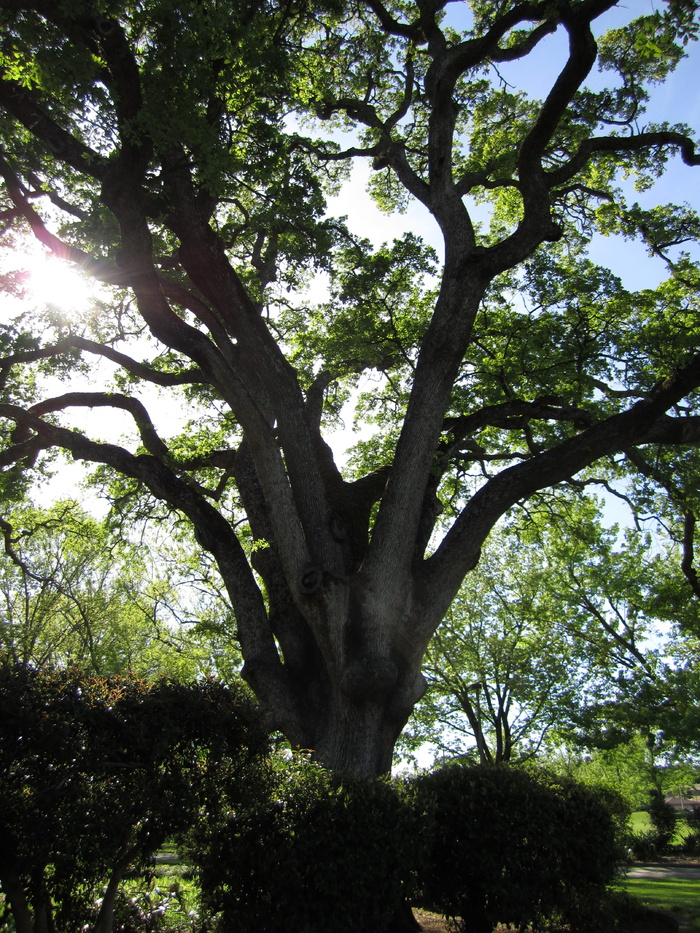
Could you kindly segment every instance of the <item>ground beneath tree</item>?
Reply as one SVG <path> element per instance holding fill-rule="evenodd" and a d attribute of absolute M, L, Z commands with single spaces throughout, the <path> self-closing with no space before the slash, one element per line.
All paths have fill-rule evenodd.
<path fill-rule="evenodd" d="M 684 933 L 685 928 L 691 931 L 692 927 L 680 926 L 678 921 L 673 915 L 657 911 L 649 911 L 646 916 L 638 918 L 628 925 L 623 925 L 617 928 L 616 933 L 678 933 Z M 414 914 L 424 933 L 454 933 L 454 929 L 443 916 L 415 909 Z M 496 933 L 507 933 L 508 928 L 501 926 L 496 928 Z M 567 933 L 566 927 L 556 933 Z"/>
<path fill-rule="evenodd" d="M 645 914 L 617 927 L 616 933 L 691 933 L 694 929 L 692 921 L 667 911 L 648 909 Z M 700 879 L 700 859 L 689 858 L 681 861 L 670 857 L 659 859 L 653 863 L 634 863 L 628 873 L 630 877 L 643 877 L 660 879 L 673 878 Z M 427 911 L 415 910 L 414 914 L 424 933 L 454 933 L 454 929 L 444 917 Z M 507 927 L 497 927 L 498 933 L 506 933 Z M 566 927 L 556 933 L 567 933 Z"/>

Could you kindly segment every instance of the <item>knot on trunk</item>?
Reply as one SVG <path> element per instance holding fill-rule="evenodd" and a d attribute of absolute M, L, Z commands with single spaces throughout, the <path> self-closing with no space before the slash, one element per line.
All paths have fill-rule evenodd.
<path fill-rule="evenodd" d="M 404 721 L 410 716 L 417 702 L 423 697 L 427 690 L 429 684 L 420 670 L 412 679 L 395 691 L 387 710 L 387 714 L 394 719 Z"/>
<path fill-rule="evenodd" d="M 355 662 L 345 670 L 342 680 L 342 687 L 343 693 L 355 702 L 381 700 L 394 690 L 398 679 L 398 670 L 395 664 L 387 658 L 365 657 Z"/>
<path fill-rule="evenodd" d="M 316 592 L 321 586 L 323 582 L 323 571 L 318 567 L 314 565 L 308 565 L 302 569 L 299 581 L 299 589 L 302 594 L 306 595 L 310 595 Z"/>

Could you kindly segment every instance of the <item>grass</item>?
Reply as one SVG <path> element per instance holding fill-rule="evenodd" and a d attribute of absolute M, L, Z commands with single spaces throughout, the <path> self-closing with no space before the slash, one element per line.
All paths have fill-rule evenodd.
<path fill-rule="evenodd" d="M 644 811 L 636 811 L 631 814 L 630 821 L 630 825 L 631 831 L 635 834 L 640 834 L 650 832 L 653 827 L 648 813 Z M 682 845 L 685 836 L 691 831 L 684 819 L 679 819 L 676 825 L 676 831 L 672 841 L 672 845 Z"/>
<path fill-rule="evenodd" d="M 666 879 L 662 880 L 641 878 L 627 878 L 620 882 L 621 889 L 637 898 L 647 906 L 674 912 L 692 920 L 694 929 L 700 931 L 700 885 L 697 880 L 673 879 Z"/>

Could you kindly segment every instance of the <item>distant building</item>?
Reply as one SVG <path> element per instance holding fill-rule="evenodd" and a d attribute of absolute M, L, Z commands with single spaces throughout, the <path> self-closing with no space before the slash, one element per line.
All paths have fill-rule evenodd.
<path fill-rule="evenodd" d="M 685 788 L 683 793 L 678 796 L 670 796 L 665 798 L 667 803 L 680 811 L 685 811 L 697 808 L 700 808 L 700 784 L 696 784 L 689 787 Z"/>

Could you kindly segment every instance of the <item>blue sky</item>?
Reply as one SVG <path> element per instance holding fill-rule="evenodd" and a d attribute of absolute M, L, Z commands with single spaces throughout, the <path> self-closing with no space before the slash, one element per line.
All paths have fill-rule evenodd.
<path fill-rule="evenodd" d="M 338 197 L 332 200 L 329 211 L 335 215 L 346 215 L 352 232 L 379 244 L 408 231 L 420 234 L 440 252 L 442 246 L 436 224 L 422 205 L 413 201 L 404 215 L 385 215 L 378 210 L 365 190 L 371 171 L 368 164 L 359 162 L 353 171 L 352 178 Z M 691 43 L 688 47 L 688 55 L 664 84 L 654 87 L 647 112 L 642 119 L 642 125 L 665 122 L 689 124 L 700 137 L 700 43 Z M 650 257 L 642 244 L 615 238 L 597 237 L 591 248 L 591 257 L 602 264 L 609 265 L 630 289 L 655 286 L 665 275 L 665 265 L 658 259 Z M 534 97 L 542 98 L 548 91 L 565 61 L 567 48 L 566 36 L 560 32 L 544 40 L 527 60 L 499 66 L 499 73 L 506 80 Z M 625 185 L 631 199 L 646 207 L 664 203 L 690 203 L 700 210 L 700 166 L 690 167 L 684 164 L 678 154 L 670 160 L 667 172 L 649 192 L 632 192 L 632 182 Z M 636 16 L 652 12 L 661 5 L 651 0 L 633 0 L 610 11 L 598 21 L 599 32 L 615 27 Z M 457 27 L 467 5 L 459 1 L 448 6 L 448 17 Z M 591 86 L 601 81 L 611 82 L 614 75 L 595 72 L 591 77 Z"/>

